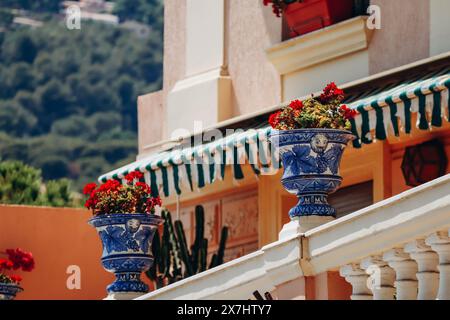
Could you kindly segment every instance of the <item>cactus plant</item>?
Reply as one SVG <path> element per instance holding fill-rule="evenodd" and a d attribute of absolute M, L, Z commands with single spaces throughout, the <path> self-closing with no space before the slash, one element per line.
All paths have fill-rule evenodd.
<path fill-rule="evenodd" d="M 212 257 L 209 265 L 207 264 L 208 246 L 208 241 L 204 236 L 204 225 L 205 221 L 204 214 L 204 210 L 202 206 L 196 206 L 195 211 L 195 239 L 189 251 L 182 222 L 178 219 L 172 223 L 171 213 L 167 211 L 162 211 L 162 217 L 165 219 L 162 236 L 157 231 L 152 246 L 152 250 L 155 261 L 152 267 L 146 274 L 153 282 L 157 289 L 180 280 L 204 271 L 215 267 L 223 263 L 228 231 L 227 227 L 222 228 L 218 251 Z"/>

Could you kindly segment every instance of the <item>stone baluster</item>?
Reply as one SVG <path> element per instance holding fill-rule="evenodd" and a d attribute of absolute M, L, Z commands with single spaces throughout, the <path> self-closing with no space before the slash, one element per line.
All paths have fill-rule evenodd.
<path fill-rule="evenodd" d="M 439 288 L 437 296 L 437 300 L 450 300 L 450 240 L 448 232 L 437 232 L 426 238 L 426 244 L 430 246 L 437 253 L 439 257 L 439 263 L 438 267 L 439 273 Z"/>
<path fill-rule="evenodd" d="M 388 261 L 389 266 L 395 270 L 396 274 L 396 279 L 395 284 L 397 296 L 397 300 L 416 300 L 418 292 L 418 287 L 416 275 L 418 269 L 417 264 L 414 260 L 411 259 L 409 255 L 399 248 L 395 248 L 383 254 L 383 260 Z"/>
<path fill-rule="evenodd" d="M 372 290 L 374 300 L 393 300 L 395 291 L 394 285 L 395 277 L 395 271 L 391 268 L 388 265 L 385 261 L 383 261 L 381 256 L 372 256 L 365 259 L 361 262 L 361 268 L 365 269 L 366 273 L 370 275 L 370 284 L 367 286 Z"/>
<path fill-rule="evenodd" d="M 439 261 L 438 255 L 433 251 L 431 247 L 426 244 L 424 239 L 420 239 L 407 244 L 404 248 L 405 252 L 410 254 L 410 257 L 416 261 L 418 266 L 418 271 L 416 275 L 418 280 L 418 300 L 434 300 L 437 296 L 439 284 L 439 273 L 437 268 Z"/>
<path fill-rule="evenodd" d="M 372 300 L 373 297 L 371 292 L 367 285 L 368 280 L 369 276 L 358 264 L 350 264 L 340 268 L 340 275 L 348 282 L 352 285 L 352 293 L 351 300 Z"/>

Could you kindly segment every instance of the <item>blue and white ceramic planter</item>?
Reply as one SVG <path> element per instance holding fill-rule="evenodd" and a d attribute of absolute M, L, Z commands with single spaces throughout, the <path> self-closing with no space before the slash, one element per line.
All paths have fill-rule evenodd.
<path fill-rule="evenodd" d="M 141 273 L 146 271 L 153 265 L 153 257 L 151 251 L 151 244 L 157 228 L 164 221 L 161 217 L 151 214 L 113 214 L 109 215 L 102 215 L 92 218 L 88 223 L 96 228 L 103 245 L 102 264 L 106 270 L 115 274 L 116 280 L 111 284 L 106 287 L 109 294 L 116 293 L 146 293 L 149 289 L 147 285 L 140 280 Z"/>
<path fill-rule="evenodd" d="M 19 292 L 23 291 L 23 289 L 19 286 L 16 284 L 12 284 L 0 283 L 0 300 L 13 300 Z"/>
<path fill-rule="evenodd" d="M 299 129 L 283 131 L 273 130 L 270 138 L 275 151 L 280 153 L 284 169 L 284 173 L 282 179 L 282 183 L 285 189 L 292 194 L 296 194 L 299 199 L 298 204 L 290 210 L 289 214 L 291 218 L 306 216 L 336 216 L 336 211 L 327 201 L 328 195 L 336 191 L 342 182 L 342 178 L 339 174 L 339 168 L 342 155 L 349 141 L 355 139 L 350 131 L 330 129 Z"/>

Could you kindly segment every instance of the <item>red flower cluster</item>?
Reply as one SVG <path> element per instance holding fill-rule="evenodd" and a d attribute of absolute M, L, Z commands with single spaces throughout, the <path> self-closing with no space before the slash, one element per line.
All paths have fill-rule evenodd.
<path fill-rule="evenodd" d="M 134 171 L 126 175 L 125 178 L 128 182 L 131 182 L 135 180 L 139 180 L 143 178 L 143 174 L 142 173 L 138 171 Z"/>
<path fill-rule="evenodd" d="M 18 275 L 11 275 L 10 278 L 12 281 L 18 284 L 19 283 L 22 281 L 22 277 Z"/>
<path fill-rule="evenodd" d="M 118 190 L 121 186 L 121 184 L 119 181 L 115 180 L 108 180 L 108 181 L 100 186 L 98 191 L 107 191 L 114 192 Z M 95 193 L 95 190 L 94 191 Z"/>
<path fill-rule="evenodd" d="M 136 187 L 141 188 L 144 193 L 150 193 L 151 191 L 150 187 L 145 183 L 141 182 L 137 182 L 135 185 Z"/>
<path fill-rule="evenodd" d="M 323 103 L 330 103 L 334 101 L 338 101 L 340 104 L 344 98 L 344 91 L 338 88 L 334 82 L 332 82 L 327 85 L 323 91 L 323 92 L 320 97 L 320 101 Z"/>
<path fill-rule="evenodd" d="M 150 186 L 144 182 L 138 181 L 143 178 L 143 174 L 138 171 L 134 171 L 125 176 L 125 183 L 123 184 L 116 180 L 109 180 L 98 187 L 95 183 L 88 183 L 83 189 L 83 193 L 89 197 L 85 203 L 85 207 L 92 210 L 94 215 L 121 213 L 153 213 L 156 206 L 161 206 L 161 199 L 158 197 L 152 197 Z"/>
<path fill-rule="evenodd" d="M 5 250 L 6 255 L 8 255 L 8 259 L 0 259 L 0 283 L 14 283 L 19 284 L 23 279 L 18 275 L 14 275 L 8 276 L 1 271 L 6 270 L 16 270 L 21 269 L 24 271 L 29 272 L 33 270 L 35 266 L 35 262 L 33 257 L 31 253 L 22 250 L 18 248 L 16 249 L 9 249 Z"/>
<path fill-rule="evenodd" d="M 296 110 L 301 111 L 303 107 L 303 102 L 299 100 L 294 100 L 289 104 L 289 108 L 290 107 L 294 110 Z"/>
<path fill-rule="evenodd" d="M 14 264 L 13 263 L 12 261 L 5 259 L 0 259 L 0 270 L 10 270 L 12 269 Z"/>
<path fill-rule="evenodd" d="M 340 108 L 340 109 L 344 114 L 344 118 L 348 120 L 354 119 L 357 114 L 357 112 L 353 109 L 348 108 L 346 105 L 342 105 Z"/>
<path fill-rule="evenodd" d="M 83 194 L 85 195 L 89 195 L 97 188 L 97 184 L 95 183 L 88 183 L 88 185 L 87 183 L 83 189 Z"/>
<path fill-rule="evenodd" d="M 324 89 L 322 94 L 318 97 L 312 96 L 303 100 L 292 100 L 289 105 L 274 113 L 269 118 L 269 123 L 271 127 L 277 130 L 290 130 L 312 128 L 323 128 L 343 130 L 351 130 L 352 124 L 350 120 L 356 116 L 357 112 L 341 104 L 345 95 L 343 90 L 337 87 L 335 83 L 331 81 Z"/>
<path fill-rule="evenodd" d="M 279 117 L 281 113 L 281 111 L 278 111 L 278 112 L 271 114 L 269 118 L 269 124 L 270 124 L 272 128 L 276 128 L 278 125 L 280 121 Z"/>
<path fill-rule="evenodd" d="M 16 249 L 7 249 L 6 252 L 9 257 L 9 259 L 13 264 L 12 270 L 16 270 L 20 268 L 24 271 L 30 272 L 34 269 L 35 265 L 34 259 L 31 253 L 27 252 L 24 251 L 18 248 Z"/>

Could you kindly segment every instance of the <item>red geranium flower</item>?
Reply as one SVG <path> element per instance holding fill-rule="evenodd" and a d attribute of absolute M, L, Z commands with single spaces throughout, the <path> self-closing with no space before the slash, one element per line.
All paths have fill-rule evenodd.
<path fill-rule="evenodd" d="M 11 275 L 10 278 L 12 281 L 18 284 L 19 283 L 22 281 L 22 277 L 18 275 Z"/>
<path fill-rule="evenodd" d="M 338 88 L 334 82 L 331 82 L 331 83 L 327 85 L 323 91 L 322 95 L 321 93 L 320 100 L 324 103 L 329 103 L 330 101 L 335 100 L 342 101 L 344 98 L 344 91 Z"/>
<path fill-rule="evenodd" d="M 142 188 L 142 190 L 146 193 L 150 193 L 150 191 L 151 191 L 149 186 L 146 183 L 142 182 L 138 182 L 134 185 L 141 188 Z"/>
<path fill-rule="evenodd" d="M 108 180 L 107 182 L 100 186 L 100 190 L 103 191 L 117 191 L 121 186 L 120 182 L 116 180 Z"/>
<path fill-rule="evenodd" d="M 348 108 L 346 105 L 342 105 L 340 108 L 344 113 L 344 117 L 347 121 L 348 120 L 354 119 L 357 114 L 357 112 L 353 109 Z"/>
<path fill-rule="evenodd" d="M 5 259 L 0 259 L 0 270 L 3 269 L 9 270 L 13 268 L 14 265 L 12 261 Z"/>
<path fill-rule="evenodd" d="M 269 124 L 270 124 L 272 128 L 276 129 L 276 128 L 279 123 L 279 116 L 281 112 L 282 111 L 279 111 L 275 113 L 271 115 L 270 114 L 269 120 Z"/>
<path fill-rule="evenodd" d="M 24 271 L 28 271 L 28 272 L 33 270 L 35 265 L 34 259 L 31 253 L 27 252 L 24 251 L 18 248 L 16 249 L 7 249 L 6 252 L 8 255 L 13 264 L 13 269 L 16 270 L 20 268 Z"/>
<path fill-rule="evenodd" d="M 143 174 L 139 171 L 135 171 L 126 175 L 125 178 L 128 182 L 131 182 L 135 180 L 139 180 L 143 178 Z"/>
<path fill-rule="evenodd" d="M 296 110 L 301 111 L 301 110 L 303 107 L 303 102 L 299 100 L 294 100 L 290 103 L 289 107 L 290 107 L 294 110 Z"/>
<path fill-rule="evenodd" d="M 88 185 L 87 183 L 83 189 L 83 194 L 88 195 L 90 195 L 97 187 L 96 183 L 88 183 Z"/>

